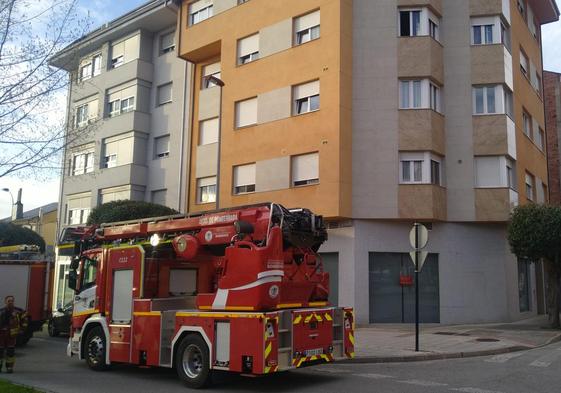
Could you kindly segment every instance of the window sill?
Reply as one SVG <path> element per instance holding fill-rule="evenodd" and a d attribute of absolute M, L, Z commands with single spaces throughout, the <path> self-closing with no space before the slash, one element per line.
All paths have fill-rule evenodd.
<path fill-rule="evenodd" d="M 261 57 L 260 57 L 256 59 L 248 62 L 246 63 L 238 63 L 240 62 L 236 61 L 236 68 L 238 68 L 246 66 L 257 62 L 263 58 Z"/>
<path fill-rule="evenodd" d="M 321 108 L 319 109 L 318 109 L 311 111 L 300 113 L 294 113 L 293 112 L 292 117 L 296 117 L 303 116 L 314 113 L 319 112 Z"/>
<path fill-rule="evenodd" d="M 166 105 L 170 104 L 174 101 L 171 100 L 161 103 L 158 104 L 157 107 L 162 107 Z"/>
<path fill-rule="evenodd" d="M 169 158 L 170 157 L 169 154 L 168 155 L 159 157 L 160 156 L 155 156 L 153 159 L 153 161 L 160 160 L 164 160 Z"/>
<path fill-rule="evenodd" d="M 308 44 L 318 41 L 321 39 L 321 36 L 315 39 L 310 40 L 300 44 L 296 43 L 293 43 L 292 48 L 297 48 L 305 45 Z"/>
<path fill-rule="evenodd" d="M 296 185 L 292 184 L 290 188 L 293 189 L 307 188 L 308 187 L 318 186 L 322 183 L 318 182 L 317 183 L 313 183 L 300 185 Z"/>
<path fill-rule="evenodd" d="M 258 123 L 255 123 L 253 124 L 241 126 L 235 128 L 236 132 L 238 130 L 242 130 L 254 127 L 258 125 Z M 217 140 L 216 144 L 218 142 Z"/>

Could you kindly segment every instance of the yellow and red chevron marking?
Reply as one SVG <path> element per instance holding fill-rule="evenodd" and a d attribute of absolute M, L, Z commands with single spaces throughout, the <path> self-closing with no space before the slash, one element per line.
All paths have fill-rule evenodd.
<path fill-rule="evenodd" d="M 273 351 L 273 344 L 272 340 L 276 336 L 269 336 L 266 329 L 264 335 L 265 342 L 264 343 L 264 366 L 263 370 L 264 374 L 272 373 L 278 371 L 278 365 L 276 359 L 271 359 L 271 355 Z M 267 319 L 267 323 L 264 325 L 266 326 L 269 321 L 276 321 L 278 325 L 278 318 L 273 318 Z M 274 366 L 269 364 L 274 363 Z"/>
<path fill-rule="evenodd" d="M 293 358 L 292 361 L 292 365 L 298 368 L 302 366 L 302 364 L 313 361 L 318 360 L 323 360 L 328 363 L 334 361 L 333 355 L 331 354 L 322 354 L 320 355 L 316 355 L 305 357 L 297 358 Z"/>

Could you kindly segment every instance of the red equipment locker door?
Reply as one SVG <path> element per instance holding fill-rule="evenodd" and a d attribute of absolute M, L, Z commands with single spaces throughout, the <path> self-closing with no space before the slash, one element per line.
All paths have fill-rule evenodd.
<path fill-rule="evenodd" d="M 133 308 L 133 299 L 141 298 L 143 290 L 142 283 L 144 252 L 141 246 L 131 246 L 112 249 L 108 251 L 107 290 L 107 296 L 106 301 L 109 330 L 110 352 L 110 362 L 131 362 L 131 347 Z"/>

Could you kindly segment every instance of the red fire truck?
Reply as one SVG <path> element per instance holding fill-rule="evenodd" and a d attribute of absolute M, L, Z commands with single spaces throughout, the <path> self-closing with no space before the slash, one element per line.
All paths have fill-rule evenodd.
<path fill-rule="evenodd" d="M 8 295 L 15 296 L 16 306 L 27 311 L 28 321 L 28 329 L 17 337 L 18 345 L 26 344 L 30 339 L 35 331 L 40 331 L 50 312 L 49 307 L 49 292 L 51 280 L 51 270 L 52 261 L 46 261 L 36 245 L 15 245 L 0 247 L 0 301 L 3 308 L 4 297 Z"/>
<path fill-rule="evenodd" d="M 317 250 L 327 237 L 322 218 L 305 209 L 288 210 L 280 205 L 269 203 L 178 217 L 167 217 L 103 225 L 86 229 L 82 235 L 80 256 L 72 262 L 70 286 L 76 291 L 72 330 L 68 348 L 68 356 L 77 355 L 95 370 L 102 370 L 114 363 L 128 363 L 143 366 L 174 367 L 188 387 L 199 388 L 207 384 L 214 370 L 224 370 L 251 376 L 262 375 L 354 356 L 354 316 L 352 308 L 330 306 L 327 301 L 329 290 L 329 276 L 323 269 Z"/>

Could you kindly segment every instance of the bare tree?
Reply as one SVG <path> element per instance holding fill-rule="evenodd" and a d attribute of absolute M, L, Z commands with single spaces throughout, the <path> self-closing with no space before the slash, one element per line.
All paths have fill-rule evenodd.
<path fill-rule="evenodd" d="M 49 59 L 60 50 L 84 34 L 88 26 L 88 20 L 79 20 L 77 0 L 0 0 L 0 178 L 9 175 L 26 176 L 60 168 L 60 152 L 73 138 L 67 134 L 65 125 L 66 119 L 64 96 L 69 82 L 67 71 L 49 66 Z"/>

